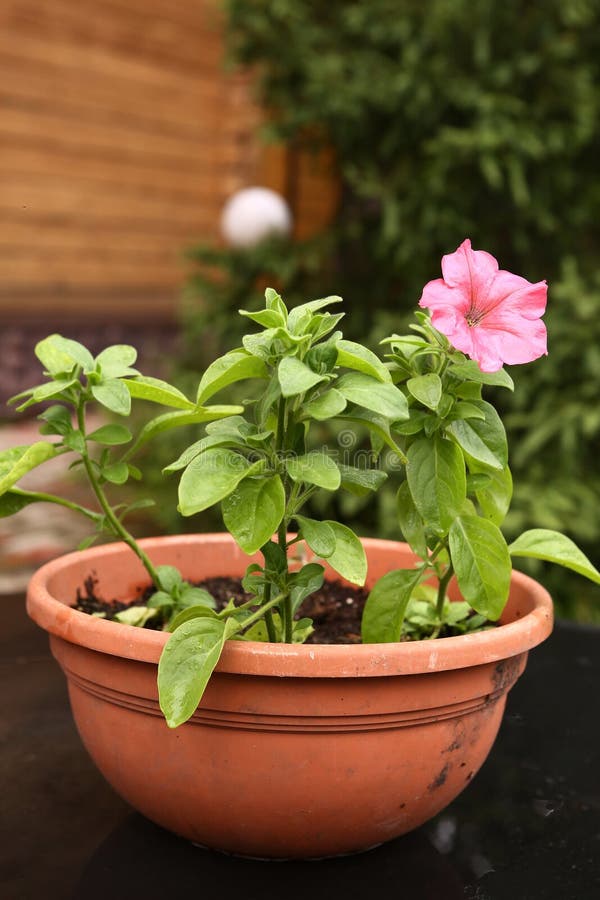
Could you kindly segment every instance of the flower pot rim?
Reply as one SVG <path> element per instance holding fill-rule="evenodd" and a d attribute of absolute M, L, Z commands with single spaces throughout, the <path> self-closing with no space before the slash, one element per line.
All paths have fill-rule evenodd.
<path fill-rule="evenodd" d="M 328 645 L 278 644 L 231 640 L 227 642 L 216 672 L 270 676 L 288 676 L 304 678 L 365 677 L 417 674 L 457 669 L 497 662 L 527 651 L 542 642 L 551 632 L 553 623 L 552 600 L 546 589 L 535 580 L 515 570 L 512 575 L 511 588 L 525 598 L 507 618 L 506 610 L 499 626 L 487 631 L 441 639 L 393 643 Z M 127 565 L 138 564 L 124 543 L 115 542 L 61 556 L 42 566 L 31 578 L 27 592 L 27 612 L 33 620 L 52 635 L 99 652 L 153 664 L 158 661 L 169 634 L 104 620 L 70 608 L 68 601 L 55 598 L 49 588 L 50 582 L 70 569 L 85 566 L 88 574 L 104 560 L 127 557 Z M 229 542 L 235 547 L 233 540 L 227 532 L 146 538 L 139 543 L 148 552 Z M 405 543 L 374 538 L 363 538 L 366 552 L 405 552 L 409 549 Z"/>

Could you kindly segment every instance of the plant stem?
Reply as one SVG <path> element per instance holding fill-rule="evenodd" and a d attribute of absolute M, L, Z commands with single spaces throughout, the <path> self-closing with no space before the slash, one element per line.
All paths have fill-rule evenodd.
<path fill-rule="evenodd" d="M 436 606 L 436 610 L 438 618 L 441 624 L 443 618 L 443 614 L 447 588 L 450 581 L 454 573 L 453 565 L 450 563 L 445 573 L 439 581 Z"/>
<path fill-rule="evenodd" d="M 284 442 L 286 419 L 286 401 L 283 396 L 279 398 L 278 411 L 278 417 L 276 441 L 276 452 L 280 452 L 283 448 Z"/>
<path fill-rule="evenodd" d="M 274 598 L 268 601 L 268 603 L 262 605 L 258 611 L 250 616 L 242 624 L 242 629 L 244 630 L 262 617 L 264 616 L 266 622 L 266 616 L 271 610 L 271 608 L 280 603 L 286 598 L 285 594 L 281 593 Z"/>
<path fill-rule="evenodd" d="M 406 454 L 399 448 L 395 441 L 392 440 L 393 446 L 393 451 L 398 457 L 403 465 L 406 466 L 408 463 L 408 458 Z"/>
<path fill-rule="evenodd" d="M 158 575 L 154 566 L 146 554 L 115 514 L 96 476 L 86 446 L 81 455 L 88 479 L 94 493 L 104 513 L 106 520 L 110 525 L 114 534 L 122 539 L 138 557 L 146 569 L 155 587 L 160 590 L 160 583 Z M 85 401 L 81 401 L 78 405 L 77 409 L 78 427 L 85 439 L 86 432 L 85 427 Z"/>
<path fill-rule="evenodd" d="M 297 511 L 300 507 L 298 500 L 301 488 L 300 489 L 300 485 L 297 481 L 293 486 L 290 495 L 287 506 L 287 510 L 290 518 L 294 516 Z"/>
<path fill-rule="evenodd" d="M 284 628 L 283 640 L 287 643 L 292 643 L 293 625 L 293 612 L 291 595 L 288 593 L 285 598 L 285 601 L 281 609 Z M 281 548 L 285 551 L 287 550 L 287 520 L 285 516 L 278 530 L 278 542 Z"/>
<path fill-rule="evenodd" d="M 277 636 L 272 612 L 270 606 L 273 605 L 270 600 L 272 583 L 268 582 L 265 585 L 265 589 L 264 596 L 265 600 L 261 608 L 265 611 L 265 621 L 270 642 L 277 642 Z"/>
<path fill-rule="evenodd" d="M 253 606 L 257 606 L 258 602 L 256 597 L 252 597 L 251 599 L 239 605 L 229 609 L 224 609 L 220 612 L 218 614 L 219 617 L 225 619 L 233 616 L 240 611 L 248 609 Z"/>
<path fill-rule="evenodd" d="M 446 549 L 446 544 L 442 541 L 440 541 L 431 553 L 428 559 L 428 563 L 433 563 L 442 550 Z"/>
<path fill-rule="evenodd" d="M 297 486 L 295 484 L 287 498 L 285 514 L 278 528 L 278 544 L 287 555 L 287 530 L 290 516 L 293 512 L 292 505 L 297 495 Z M 293 613 L 291 596 L 287 593 L 280 609 L 283 627 L 283 642 L 292 643 L 293 625 Z M 280 454 L 285 445 L 287 403 L 283 396 L 279 398 L 276 443 L 276 453 Z M 284 478 L 284 485 L 287 495 L 289 486 L 287 478 Z"/>
<path fill-rule="evenodd" d="M 17 488 L 11 488 L 11 493 L 39 502 L 50 502 L 80 513 L 96 523 L 102 519 L 102 516 L 98 513 L 88 509 L 76 503 L 54 495 L 42 492 L 24 490 Z"/>
<path fill-rule="evenodd" d="M 275 605 L 271 600 L 272 584 L 266 581 L 264 595 L 264 601 L 261 610 L 265 610 L 264 615 L 268 636 L 270 642 L 277 642 L 277 635 L 271 607 Z M 276 439 L 275 456 L 276 458 L 275 463 L 278 467 L 280 462 L 278 457 L 283 445 L 283 441 L 285 426 L 285 399 L 282 395 L 279 400 L 278 409 L 278 421 Z M 285 544 L 283 548 L 285 551 Z"/>

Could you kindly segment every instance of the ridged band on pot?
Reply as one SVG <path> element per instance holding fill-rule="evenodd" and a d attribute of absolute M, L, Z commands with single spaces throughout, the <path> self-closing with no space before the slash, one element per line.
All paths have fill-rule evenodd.
<path fill-rule="evenodd" d="M 143 569 L 125 545 L 113 544 L 65 556 L 46 565 L 33 577 L 28 593 L 28 610 L 33 619 L 50 633 L 53 652 L 66 673 L 75 718 L 86 747 L 107 779 L 123 797 L 152 820 L 196 842 L 221 849 L 261 857 L 316 857 L 362 849 L 413 829 L 444 807 L 463 789 L 486 758 L 500 724 L 507 692 L 524 669 L 528 651 L 552 631 L 552 610 L 550 596 L 536 581 L 515 572 L 510 596 L 500 627 L 481 633 L 433 641 L 367 645 L 280 645 L 229 641 L 197 712 L 187 724 L 173 731 L 164 724 L 158 705 L 155 668 L 168 635 L 97 619 L 69 608 L 87 576 L 97 579 L 97 592 L 107 599 L 132 597 L 148 582 Z M 175 564 L 189 580 L 242 574 L 252 559 L 241 553 L 228 535 L 212 534 L 148 539 L 141 543 L 156 564 Z M 366 539 L 370 584 L 387 571 L 412 564 L 413 554 L 404 543 Z"/>

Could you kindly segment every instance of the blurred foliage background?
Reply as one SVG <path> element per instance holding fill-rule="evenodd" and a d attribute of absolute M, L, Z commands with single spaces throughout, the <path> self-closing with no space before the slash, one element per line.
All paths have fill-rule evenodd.
<path fill-rule="evenodd" d="M 245 251 L 202 245 L 189 250 L 194 269 L 185 290 L 185 346 L 180 377 L 191 382 L 216 353 L 235 346 L 244 325 L 235 310 L 256 307 L 267 283 L 280 289 L 289 305 L 329 293 L 342 294 L 349 316 L 344 333 L 375 345 L 386 333 L 403 330 L 426 281 L 439 276 L 439 260 L 467 237 L 499 258 L 501 267 L 550 284 L 548 313 L 549 356 L 529 366 L 512 368 L 516 394 L 493 396 L 507 423 L 516 490 L 506 535 L 534 526 L 557 528 L 569 533 L 599 566 L 600 562 L 600 275 L 597 260 L 600 243 L 600 130 L 600 14 L 596 0 L 540 3 L 455 0 L 331 0 L 325 5 L 319 0 L 227 0 L 225 4 L 230 61 L 255 70 L 260 100 L 269 114 L 264 138 L 294 147 L 332 148 L 341 189 L 338 213 L 326 232 L 305 241 L 272 240 Z M 600 622 L 597 594 L 584 582 L 551 568 L 543 574 L 563 614 Z M 370 507 L 353 502 L 344 513 L 360 533 L 397 537 L 393 495 L 388 489 Z"/>

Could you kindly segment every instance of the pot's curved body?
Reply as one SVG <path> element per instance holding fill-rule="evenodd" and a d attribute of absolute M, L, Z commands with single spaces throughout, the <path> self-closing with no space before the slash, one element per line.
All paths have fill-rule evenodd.
<path fill-rule="evenodd" d="M 28 593 L 28 610 L 33 619 L 50 632 L 52 651 L 66 673 L 75 721 L 90 755 L 116 791 L 149 819 L 199 844 L 249 856 L 291 858 L 319 857 L 361 850 L 411 830 L 442 810 L 469 782 L 487 756 L 499 728 L 508 691 L 524 669 L 528 650 L 546 638 L 552 627 L 551 601 L 545 589 L 528 577 L 514 572 L 510 600 L 499 628 L 477 634 L 419 643 L 330 646 L 229 642 L 196 713 L 186 725 L 170 731 L 159 710 L 156 683 L 157 663 L 167 635 L 92 618 L 67 607 L 90 572 L 98 579 L 98 593 L 106 598 L 132 596 L 148 579 L 125 545 L 114 544 L 63 557 L 43 567 L 33 578 Z M 175 564 L 191 580 L 220 575 L 242 575 L 249 561 L 226 534 L 150 539 L 142 543 L 156 564 Z M 406 544 L 366 539 L 370 584 L 388 570 L 413 563 Z"/>

